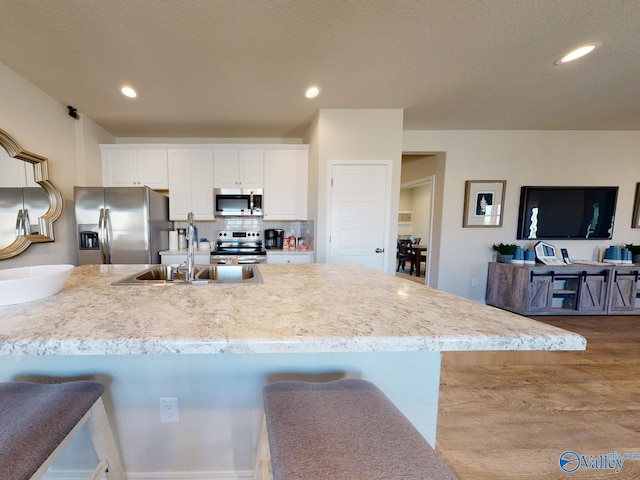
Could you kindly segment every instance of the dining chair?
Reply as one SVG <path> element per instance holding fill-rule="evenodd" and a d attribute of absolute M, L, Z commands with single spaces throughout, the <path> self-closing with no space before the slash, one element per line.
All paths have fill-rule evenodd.
<path fill-rule="evenodd" d="M 411 247 L 412 243 L 410 239 L 397 239 L 397 260 L 398 262 L 396 271 L 399 272 L 400 268 L 404 271 L 406 262 L 410 262 L 410 274 L 414 274 L 413 273 L 415 262 L 415 255 Z"/>

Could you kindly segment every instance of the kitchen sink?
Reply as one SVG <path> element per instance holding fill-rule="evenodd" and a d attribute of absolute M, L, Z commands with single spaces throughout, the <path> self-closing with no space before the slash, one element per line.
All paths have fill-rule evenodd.
<path fill-rule="evenodd" d="M 194 281 L 190 284 L 199 285 L 236 284 L 253 284 L 264 283 L 257 264 L 249 265 L 194 265 L 195 276 Z M 138 272 L 121 280 L 114 282 L 113 285 L 146 285 L 169 284 L 189 284 L 186 280 L 186 267 L 182 266 L 180 267 L 173 265 L 163 265 L 152 267 L 141 272 Z"/>
<path fill-rule="evenodd" d="M 158 267 L 154 267 L 134 275 L 133 279 L 139 281 L 163 281 L 165 282 L 182 281 L 186 280 L 186 269 L 180 269 L 176 266 L 170 265 L 165 265 Z"/>
<path fill-rule="evenodd" d="M 196 279 L 209 280 L 221 283 L 262 283 L 262 279 L 259 271 L 255 265 L 212 265 L 205 267 L 196 273 Z"/>

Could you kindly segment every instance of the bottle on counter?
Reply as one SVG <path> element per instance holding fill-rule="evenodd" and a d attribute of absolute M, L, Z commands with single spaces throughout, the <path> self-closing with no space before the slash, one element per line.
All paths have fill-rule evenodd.
<path fill-rule="evenodd" d="M 186 229 L 182 228 L 178 228 L 178 248 L 181 249 L 186 249 L 187 247 Z"/>
<path fill-rule="evenodd" d="M 289 234 L 288 241 L 289 249 L 291 250 L 295 250 L 296 248 L 296 238 L 294 234 L 292 233 Z"/>

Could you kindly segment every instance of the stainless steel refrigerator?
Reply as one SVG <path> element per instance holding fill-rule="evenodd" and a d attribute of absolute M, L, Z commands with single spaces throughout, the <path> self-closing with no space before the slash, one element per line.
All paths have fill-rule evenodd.
<path fill-rule="evenodd" d="M 6 247 L 15 241 L 18 235 L 36 234 L 39 233 L 39 225 L 38 218 L 45 214 L 49 208 L 49 197 L 45 190 L 39 187 L 30 187 L 28 188 L 0 188 L 0 248 Z"/>
<path fill-rule="evenodd" d="M 168 231 L 172 229 L 172 224 L 169 220 L 169 205 L 167 197 L 154 191 L 147 187 L 83 187 L 75 186 L 74 191 L 78 265 L 89 264 L 149 264 L 160 263 L 159 251 L 168 249 Z"/>

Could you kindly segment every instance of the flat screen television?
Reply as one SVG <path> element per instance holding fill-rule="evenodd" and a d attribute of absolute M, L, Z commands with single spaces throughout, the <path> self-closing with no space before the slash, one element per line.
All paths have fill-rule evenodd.
<path fill-rule="evenodd" d="M 517 239 L 612 239 L 618 187 L 573 187 L 523 186 L 521 190 Z"/>

